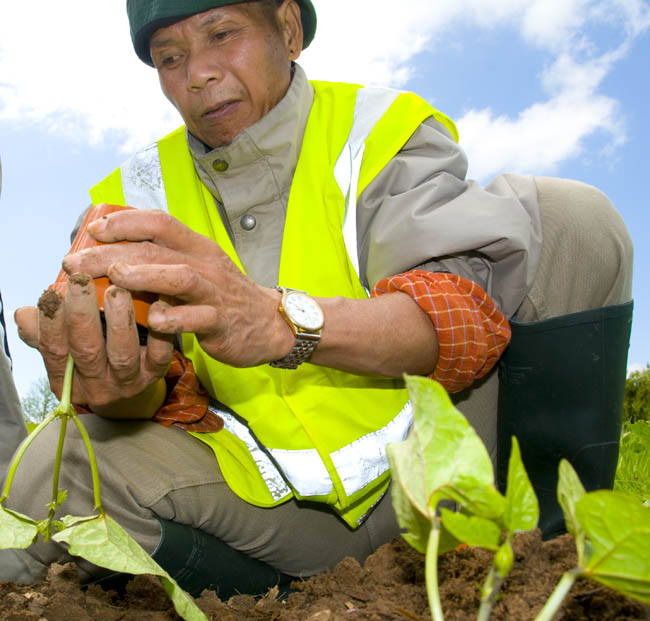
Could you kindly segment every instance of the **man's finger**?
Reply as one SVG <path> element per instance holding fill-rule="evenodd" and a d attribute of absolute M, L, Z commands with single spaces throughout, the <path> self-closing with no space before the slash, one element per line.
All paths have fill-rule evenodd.
<path fill-rule="evenodd" d="M 59 396 L 63 383 L 68 357 L 68 350 L 64 314 L 64 305 L 63 300 L 57 291 L 48 288 L 40 297 L 38 303 L 38 347 L 43 359 L 53 391 Z"/>
<path fill-rule="evenodd" d="M 150 241 L 157 245 L 169 248 L 183 253 L 192 254 L 196 252 L 203 254 L 214 252 L 218 247 L 211 240 L 195 232 L 175 218 L 160 210 L 148 210 L 130 210 L 113 213 L 94 221 L 88 225 L 88 232 L 99 241 L 108 243 L 118 241 Z"/>
<path fill-rule="evenodd" d="M 108 275 L 112 282 L 128 290 L 145 291 L 170 296 L 190 304 L 204 304 L 216 301 L 216 289 L 214 284 L 206 279 L 189 265 L 130 265 L 121 260 L 109 267 Z"/>
<path fill-rule="evenodd" d="M 38 348 L 39 343 L 38 338 L 38 309 L 35 307 L 21 307 L 16 310 L 14 314 L 14 320 L 17 326 L 19 337 L 28 345 L 33 348 Z"/>
<path fill-rule="evenodd" d="M 147 371 L 153 375 L 160 376 L 165 374 L 172 357 L 174 343 L 176 336 L 174 332 L 167 334 L 156 331 L 150 328 L 148 335 L 145 360 L 145 367 Z M 151 305 L 151 309 L 154 313 L 167 311 L 171 306 L 163 301 L 158 301 Z"/>
<path fill-rule="evenodd" d="M 151 310 L 149 316 L 150 329 L 168 334 L 184 333 L 211 334 L 218 336 L 222 328 L 220 319 L 216 309 L 212 306 L 202 305 L 184 305 L 167 308 L 163 310 Z"/>
<path fill-rule="evenodd" d="M 82 378 L 105 378 L 107 362 L 104 339 L 94 285 L 91 278 L 86 274 L 74 274 L 69 278 L 66 290 L 65 313 L 66 332 L 69 350 L 75 361 L 75 370 Z"/>
<path fill-rule="evenodd" d="M 104 298 L 104 308 L 106 323 L 106 352 L 113 377 L 118 381 L 127 382 L 136 378 L 140 371 L 140 346 L 132 299 L 129 292 L 116 286 L 111 286 L 106 291 Z"/>
<path fill-rule="evenodd" d="M 38 346 L 51 377 L 52 371 L 56 369 L 55 375 L 63 375 L 67 361 L 68 351 L 65 324 L 63 299 L 55 290 L 46 290 L 39 299 L 38 306 Z"/>
<path fill-rule="evenodd" d="M 92 277 L 106 276 L 110 265 L 119 261 L 125 261 L 132 264 L 163 264 L 184 263 L 188 260 L 184 255 L 169 249 L 161 247 L 149 242 L 140 242 L 138 243 L 124 243 L 108 244 L 90 248 L 68 255 L 63 260 L 63 268 L 69 274 L 80 272 L 88 274 Z"/>

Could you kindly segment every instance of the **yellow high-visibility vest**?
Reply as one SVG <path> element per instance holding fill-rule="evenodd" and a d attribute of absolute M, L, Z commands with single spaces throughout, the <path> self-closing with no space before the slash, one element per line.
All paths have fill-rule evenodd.
<path fill-rule="evenodd" d="M 406 438 L 413 417 L 402 380 L 370 378 L 307 363 L 292 371 L 263 365 L 250 368 L 231 368 L 206 355 L 193 334 L 183 334 L 183 351 L 193 362 L 197 375 L 210 394 L 233 410 L 237 416 L 221 411 L 226 426 L 221 432 L 192 434 L 212 448 L 229 487 L 244 500 L 261 507 L 273 506 L 293 497 L 328 503 L 350 526 L 357 527 L 387 488 L 390 477 L 385 444 Z M 313 82 L 314 98 L 290 192 L 283 235 L 278 284 L 321 297 L 365 298 L 368 294 L 359 279 L 356 234 L 356 200 L 363 190 L 401 149 L 424 119 L 432 116 L 445 125 L 457 140 L 455 124 L 415 94 L 337 83 Z M 143 208 L 160 207 L 197 232 L 214 240 L 244 272 L 212 197 L 196 173 L 183 126 L 136 155 L 91 190 L 91 200 Z"/>

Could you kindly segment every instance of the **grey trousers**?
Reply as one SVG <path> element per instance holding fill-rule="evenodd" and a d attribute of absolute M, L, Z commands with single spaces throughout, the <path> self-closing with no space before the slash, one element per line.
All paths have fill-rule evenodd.
<path fill-rule="evenodd" d="M 353 531 L 325 507 L 292 501 L 270 509 L 257 508 L 241 500 L 226 486 L 210 448 L 184 432 L 148 422 L 115 422 L 88 415 L 83 419 L 92 438 L 99 463 L 104 508 L 151 553 L 159 542 L 160 528 L 155 516 L 203 529 L 233 547 L 290 575 L 308 576 L 332 567 L 348 555 L 361 560 L 399 533 L 389 494 L 384 496 L 363 526 Z M 618 213 L 601 191 L 577 182 L 537 177 L 544 240 L 541 261 L 535 281 L 518 313 L 517 320 L 530 321 L 627 301 L 631 294 L 632 250 L 630 237 Z M 51 494 L 50 465 L 57 438 L 57 428 L 51 428 L 38 438 L 18 474 L 8 505 L 32 516 L 43 517 Z M 473 386 L 453 398 L 487 444 L 493 459 L 496 454 L 496 418 L 498 378 L 496 370 Z M 92 515 L 92 486 L 83 443 L 74 428 L 67 439 L 61 486 L 69 491 L 63 514 Z M 41 577 L 50 561 L 69 560 L 60 546 L 40 543 L 26 552 L 0 551 L 0 580 L 27 581 Z M 81 579 L 89 579 L 99 571 L 81 561 Z"/>
<path fill-rule="evenodd" d="M 1 433 L 0 448 L 0 483 L 4 480 L 5 473 L 16 447 L 27 434 L 27 429 L 22 414 L 20 402 L 13 380 L 9 360 L 4 353 L 4 349 L 0 342 L 0 417 Z"/>

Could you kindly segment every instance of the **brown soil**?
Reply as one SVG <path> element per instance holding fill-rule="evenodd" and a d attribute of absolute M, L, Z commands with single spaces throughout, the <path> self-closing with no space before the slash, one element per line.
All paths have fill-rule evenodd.
<path fill-rule="evenodd" d="M 195 601 L 210 619 L 229 620 L 309 621 L 362 620 L 428 620 L 430 616 L 424 582 L 424 558 L 399 539 L 382 547 L 362 565 L 350 558 L 342 561 L 332 573 L 320 575 L 293 585 L 295 590 L 286 601 L 279 601 L 272 590 L 262 598 L 235 596 L 226 603 L 220 601 L 214 592 L 205 592 Z M 129 583 L 124 598 L 95 586 L 82 592 L 77 583 L 75 567 L 71 565 L 53 565 L 46 582 L 29 586 L 0 583 L 0 619 L 13 621 L 26 620 L 43 621 L 86 620 L 118 621 L 158 621 L 178 619 L 160 583 L 153 577 L 138 576 Z M 542 544 L 538 530 L 518 536 L 515 541 L 515 565 L 504 586 L 504 592 L 493 612 L 492 619 L 533 620 L 563 572 L 576 562 L 572 540 L 567 536 Z M 475 618 L 479 602 L 478 584 L 483 581 L 491 558 L 490 552 L 466 548 L 440 557 L 441 596 L 445 619 L 451 621 Z M 563 621 L 649 619 L 648 608 L 590 581 L 581 581 L 574 586 L 557 618 Z"/>
<path fill-rule="evenodd" d="M 62 302 L 62 299 L 56 290 L 51 289 L 46 289 L 40 297 L 38 303 L 38 309 L 49 319 L 53 318 L 55 314 Z"/>

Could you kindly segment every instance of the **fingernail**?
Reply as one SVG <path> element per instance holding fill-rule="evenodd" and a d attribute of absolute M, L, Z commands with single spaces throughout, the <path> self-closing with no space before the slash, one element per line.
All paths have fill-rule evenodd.
<path fill-rule="evenodd" d="M 91 253 L 91 249 L 85 249 L 79 251 L 75 253 L 69 254 L 64 257 L 62 262 L 62 266 L 65 272 L 69 274 L 80 271 L 80 267 L 82 263 L 86 260 Z"/>
<path fill-rule="evenodd" d="M 110 277 L 110 275 L 122 276 L 126 275 L 130 272 L 131 266 L 124 261 L 120 260 L 110 265 L 108 272 Z"/>
<path fill-rule="evenodd" d="M 69 278 L 70 283 L 79 287 L 87 287 L 91 281 L 91 279 L 89 275 L 85 273 L 81 272 L 75 272 Z"/>
<path fill-rule="evenodd" d="M 94 236 L 102 232 L 106 229 L 107 222 L 107 218 L 105 216 L 101 218 L 92 222 L 87 225 L 87 229 L 90 234 Z"/>

